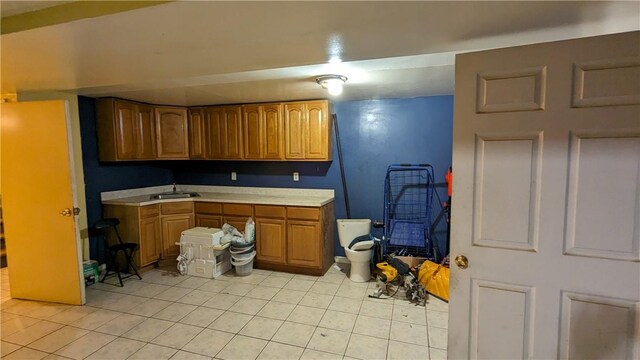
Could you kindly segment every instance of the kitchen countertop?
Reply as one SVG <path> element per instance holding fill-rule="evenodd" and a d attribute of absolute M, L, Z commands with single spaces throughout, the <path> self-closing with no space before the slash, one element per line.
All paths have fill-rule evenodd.
<path fill-rule="evenodd" d="M 101 193 L 102 204 L 114 205 L 139 206 L 175 202 L 216 202 L 269 205 L 319 207 L 334 201 L 334 189 L 296 189 L 274 188 L 240 187 L 210 186 L 178 185 L 176 186 L 179 191 L 198 192 L 200 196 L 191 198 L 169 199 L 158 200 L 149 198 L 154 194 L 172 191 L 172 185 L 162 186 Z"/>

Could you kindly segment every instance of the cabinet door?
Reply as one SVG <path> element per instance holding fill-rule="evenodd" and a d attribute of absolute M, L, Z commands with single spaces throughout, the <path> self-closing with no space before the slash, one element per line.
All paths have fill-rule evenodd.
<path fill-rule="evenodd" d="M 160 218 L 158 217 L 153 217 L 149 218 L 145 218 L 141 219 L 139 224 L 140 228 L 140 266 L 143 267 L 155 262 L 159 260 L 162 252 L 161 238 L 162 238 Z"/>
<path fill-rule="evenodd" d="M 189 155 L 188 140 L 187 110 L 183 108 L 155 108 L 156 122 L 157 148 L 158 159 L 188 159 Z"/>
<path fill-rule="evenodd" d="M 286 227 L 285 220 L 260 218 L 256 218 L 256 243 L 257 259 L 260 261 L 264 261 L 281 264 L 285 264 Z"/>
<path fill-rule="evenodd" d="M 243 131 L 244 153 L 244 159 L 263 159 L 263 139 L 262 106 L 256 105 L 248 105 L 243 107 Z"/>
<path fill-rule="evenodd" d="M 321 267 L 320 226 L 319 222 L 308 221 L 288 220 L 287 231 L 287 264 L 298 266 L 312 267 L 316 268 Z"/>
<path fill-rule="evenodd" d="M 282 106 L 279 104 L 268 104 L 262 106 L 262 140 L 263 158 L 268 159 L 283 159 L 283 133 Z"/>
<path fill-rule="evenodd" d="M 152 106 L 142 105 L 137 105 L 136 114 L 137 119 L 136 130 L 136 141 L 137 145 L 136 150 L 136 159 L 156 159 L 156 136 L 154 116 L 154 109 Z"/>
<path fill-rule="evenodd" d="M 116 155 L 118 160 L 127 160 L 136 158 L 136 141 L 137 135 L 136 126 L 136 105 L 132 103 L 121 101 L 114 101 L 115 106 L 116 150 Z"/>
<path fill-rule="evenodd" d="M 223 226 L 222 217 L 217 215 L 196 215 L 195 218 L 196 226 L 201 227 L 217 228 L 219 229 Z"/>
<path fill-rule="evenodd" d="M 180 248 L 175 243 L 180 241 L 182 231 L 189 229 L 194 227 L 194 216 L 190 214 L 188 215 L 177 215 L 165 216 L 161 218 L 162 228 L 163 250 L 163 259 L 174 259 L 180 254 Z"/>
<path fill-rule="evenodd" d="M 224 159 L 224 153 L 225 143 L 224 134 L 226 134 L 224 116 L 224 111 L 222 107 L 210 107 L 206 109 L 205 129 L 207 133 L 205 138 L 207 143 L 206 147 L 207 151 L 206 157 L 209 159 Z"/>
<path fill-rule="evenodd" d="M 243 151 L 242 146 L 242 129 L 241 106 L 229 106 L 224 108 L 225 127 L 226 133 L 224 139 L 224 158 L 229 159 L 242 159 L 242 155 Z"/>
<path fill-rule="evenodd" d="M 327 159 L 328 155 L 328 107 L 326 102 L 308 102 L 306 105 L 306 120 L 304 124 L 305 150 L 304 153 L 306 159 L 316 159 L 320 160 Z"/>
<path fill-rule="evenodd" d="M 204 109 L 190 109 L 189 112 L 189 159 L 205 159 L 205 124 Z"/>
<path fill-rule="evenodd" d="M 305 105 L 301 103 L 284 104 L 284 117 L 285 139 L 285 159 L 304 159 L 305 154 L 304 151 L 304 120 Z"/>

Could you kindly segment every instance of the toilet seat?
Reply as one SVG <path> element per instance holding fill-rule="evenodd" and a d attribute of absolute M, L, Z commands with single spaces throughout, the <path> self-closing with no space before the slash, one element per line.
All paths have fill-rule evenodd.
<path fill-rule="evenodd" d="M 374 243 L 372 239 L 367 241 L 361 241 L 356 243 L 352 243 L 349 247 L 350 250 L 356 251 L 360 251 L 369 250 L 373 247 Z"/>

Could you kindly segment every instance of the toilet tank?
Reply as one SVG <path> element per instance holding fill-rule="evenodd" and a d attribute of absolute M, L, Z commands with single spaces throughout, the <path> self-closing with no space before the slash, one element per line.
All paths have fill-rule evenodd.
<path fill-rule="evenodd" d="M 346 247 L 350 244 L 352 240 L 359 236 L 371 234 L 371 219 L 338 219 L 337 224 L 339 240 L 342 247 Z"/>

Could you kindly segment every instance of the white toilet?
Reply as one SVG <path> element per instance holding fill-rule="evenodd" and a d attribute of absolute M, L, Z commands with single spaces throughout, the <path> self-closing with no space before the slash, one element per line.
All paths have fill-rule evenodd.
<path fill-rule="evenodd" d="M 369 235 L 371 232 L 371 219 L 337 219 L 337 225 L 340 244 L 344 248 L 346 256 L 349 260 L 351 264 L 349 280 L 356 282 L 366 282 L 370 280 L 370 262 L 372 257 L 374 244 L 372 240 L 365 241 L 361 241 L 351 245 L 352 241 L 356 238 L 363 235 Z"/>

